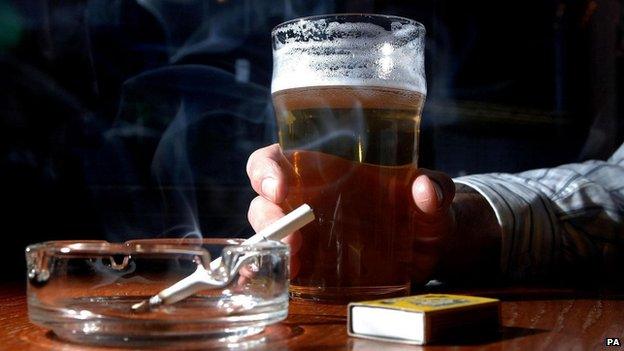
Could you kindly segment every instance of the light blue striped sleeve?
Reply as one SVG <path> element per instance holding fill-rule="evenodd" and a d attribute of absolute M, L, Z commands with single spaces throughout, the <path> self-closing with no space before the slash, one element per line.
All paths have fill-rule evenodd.
<path fill-rule="evenodd" d="M 583 163 L 563 165 L 555 168 L 533 170 L 517 174 L 496 173 L 464 176 L 454 179 L 459 191 L 476 191 L 485 197 L 494 210 L 501 229 L 501 274 L 509 280 L 539 280 L 556 276 L 572 276 L 594 272 L 599 273 L 617 268 L 612 266 L 622 262 L 613 259 L 622 257 L 624 250 L 624 145 L 607 161 L 592 160 Z"/>

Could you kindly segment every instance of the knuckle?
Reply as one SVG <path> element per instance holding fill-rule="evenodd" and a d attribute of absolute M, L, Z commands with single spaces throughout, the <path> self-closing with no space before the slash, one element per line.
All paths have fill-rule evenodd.
<path fill-rule="evenodd" d="M 272 159 L 268 158 L 259 159 L 254 157 L 254 159 L 250 158 L 247 164 L 247 174 L 251 181 L 259 182 L 264 178 L 268 176 L 272 176 L 279 179 L 281 177 L 282 173 L 281 169 L 278 163 Z"/>
<path fill-rule="evenodd" d="M 254 151 L 249 155 L 246 165 L 246 170 L 249 175 L 251 175 L 251 172 L 255 161 L 258 157 L 259 153 L 263 152 L 262 151 L 262 149 L 258 149 Z"/>
<path fill-rule="evenodd" d="M 249 155 L 246 165 L 246 170 L 248 175 L 251 176 L 257 166 L 258 161 L 264 158 L 270 158 L 270 155 L 274 153 L 275 148 L 279 144 L 271 144 L 273 145 L 266 146 L 258 149 L 254 151 Z"/>
<path fill-rule="evenodd" d="M 251 171 L 249 175 L 252 181 L 260 181 L 265 173 L 266 173 L 262 168 L 258 167 L 252 167 L 250 171 Z"/>
<path fill-rule="evenodd" d="M 253 152 L 248 158 L 245 169 L 248 176 L 251 177 L 251 172 L 252 162 Z"/>
<path fill-rule="evenodd" d="M 253 224 L 256 220 L 256 214 L 260 205 L 261 200 L 263 199 L 259 196 L 256 196 L 255 198 L 251 200 L 248 210 L 247 215 L 249 222 Z"/>

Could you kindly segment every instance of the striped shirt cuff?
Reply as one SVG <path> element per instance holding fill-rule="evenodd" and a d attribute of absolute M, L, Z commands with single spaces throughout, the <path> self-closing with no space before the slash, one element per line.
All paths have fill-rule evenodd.
<path fill-rule="evenodd" d="M 487 200 L 494 210 L 498 221 L 501 227 L 501 272 L 504 278 L 512 280 L 539 279 L 548 275 L 554 269 L 558 244 L 555 235 L 556 220 L 547 197 L 534 188 L 527 186 L 526 180 L 510 174 L 498 174 L 494 173 L 466 176 L 453 179 L 458 186 L 458 193 L 465 186 L 473 189 L 482 195 Z"/>

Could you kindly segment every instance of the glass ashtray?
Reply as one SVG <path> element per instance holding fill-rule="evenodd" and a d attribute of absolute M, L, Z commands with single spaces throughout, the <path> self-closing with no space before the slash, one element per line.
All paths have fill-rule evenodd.
<path fill-rule="evenodd" d="M 102 241 L 53 241 L 31 245 L 26 248 L 28 313 L 33 323 L 51 330 L 60 338 L 75 342 L 114 346 L 165 345 L 189 340 L 232 344 L 261 333 L 265 326 L 286 319 L 288 308 L 289 250 L 287 245 L 274 241 L 265 241 L 251 246 L 241 245 L 242 239 L 148 239 L 117 243 Z M 139 312 L 133 310 L 131 306 L 158 293 L 163 289 L 192 274 L 200 264 L 210 270 L 210 262 L 218 257 L 223 257 L 217 269 L 233 276 L 230 283 L 223 287 L 207 289 L 174 304 L 163 305 Z"/>

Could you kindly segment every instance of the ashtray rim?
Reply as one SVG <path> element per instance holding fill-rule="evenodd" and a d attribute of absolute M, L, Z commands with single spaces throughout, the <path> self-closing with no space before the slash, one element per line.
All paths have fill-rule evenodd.
<path fill-rule="evenodd" d="M 123 254 L 146 253 L 179 253 L 179 250 L 184 250 L 185 253 L 194 254 L 201 254 L 204 250 L 200 246 L 209 245 L 214 245 L 223 246 L 223 249 L 238 250 L 247 250 L 250 248 L 288 248 L 287 244 L 285 244 L 279 241 L 267 240 L 250 245 L 243 245 L 245 239 L 235 238 L 160 238 L 158 239 L 138 239 L 117 243 L 104 240 L 54 240 L 31 244 L 25 248 L 25 253 L 41 252 L 45 252 L 49 254 L 65 254 L 76 253 L 87 254 L 91 253 L 96 254 Z"/>

